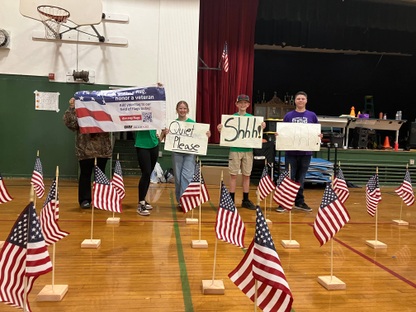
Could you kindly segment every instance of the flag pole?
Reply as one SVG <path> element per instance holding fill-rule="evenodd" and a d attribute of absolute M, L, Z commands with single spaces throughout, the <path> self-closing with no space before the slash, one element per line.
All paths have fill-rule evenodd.
<path fill-rule="evenodd" d="M 59 170 L 59 166 L 57 166 L 56 169 L 56 184 L 55 199 L 55 203 L 54 210 L 56 209 L 56 205 L 58 198 L 58 186 Z M 53 243 L 52 262 L 52 267 L 55 268 L 55 243 Z M 54 291 L 55 277 L 55 269 L 53 269 L 52 272 L 52 282 L 51 287 L 52 285 L 52 291 Z M 55 216 L 55 211 L 54 214 Z"/>
<path fill-rule="evenodd" d="M 198 227 L 199 227 L 198 231 L 199 235 L 198 240 L 193 240 L 192 243 L 192 247 L 195 248 L 208 248 L 208 244 L 206 240 L 201 240 L 202 214 L 202 199 L 203 201 L 202 192 L 202 177 L 201 162 L 198 157 L 197 159 L 197 163 L 199 166 L 199 212 Z"/>
<path fill-rule="evenodd" d="M 378 239 L 378 205 L 377 208 L 375 212 L 375 240 L 377 243 Z M 378 176 L 378 167 L 376 167 L 376 173 Z"/>
<path fill-rule="evenodd" d="M 27 276 L 28 275 L 24 274 L 24 286 L 23 305 L 23 311 L 25 312 L 29 311 L 27 309 L 27 294 L 28 296 L 27 289 Z M 36 198 L 36 196 L 34 196 L 34 189 L 33 184 L 31 184 L 29 196 L 29 202 L 34 202 L 34 198 Z M 30 214 L 28 217 L 29 219 L 28 225 L 29 227 L 31 223 L 30 220 Z M 25 268 L 25 273 L 26 271 L 26 262 L 24 262 Z M 26 258 L 27 256 L 27 249 L 26 251 Z M 28 242 L 27 240 L 26 244 L 26 246 Z M 27 239 L 28 241 L 28 238 Z"/>
<path fill-rule="evenodd" d="M 94 197 L 91 203 L 91 228 L 90 239 L 85 239 L 81 244 L 81 248 L 97 248 L 100 246 L 101 242 L 101 240 L 99 239 L 93 239 L 93 231 L 94 213 Z M 97 158 L 95 158 L 94 165 L 94 175 L 95 173 L 95 168 L 97 165 Z M 94 177 L 94 181 L 95 179 L 97 177 Z"/>
<path fill-rule="evenodd" d="M 291 243 L 292 239 L 292 208 L 289 212 L 289 240 Z M 291 167 L 289 162 L 288 167 L 288 176 L 291 177 Z"/>
<path fill-rule="evenodd" d="M 215 275 L 216 261 L 217 251 L 218 239 L 216 235 L 215 245 L 214 253 L 214 257 L 213 274 L 212 277 L 212 285 L 214 285 Z M 220 198 L 219 203 L 221 199 L 221 187 L 223 180 L 223 171 L 221 171 L 221 179 L 219 187 L 219 194 Z M 220 209 L 219 207 L 218 209 Z"/>
<path fill-rule="evenodd" d="M 201 222 L 202 211 L 201 207 L 202 205 L 202 191 L 201 168 L 201 161 L 197 159 L 197 160 L 199 163 L 199 169 L 200 167 L 199 174 L 199 195 L 200 199 L 199 208 L 199 223 L 198 221 L 199 227 L 199 242 L 201 239 L 201 226 L 202 220 Z"/>

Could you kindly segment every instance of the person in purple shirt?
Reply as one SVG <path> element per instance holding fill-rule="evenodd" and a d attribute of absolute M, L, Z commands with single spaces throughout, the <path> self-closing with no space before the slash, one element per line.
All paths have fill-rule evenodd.
<path fill-rule="evenodd" d="M 303 191 L 304 191 L 304 181 L 312 156 L 312 151 L 286 151 L 285 156 L 285 169 L 288 170 L 290 164 L 290 171 L 291 179 L 301 184 L 295 200 L 295 208 L 307 212 L 311 212 L 312 210 L 305 202 Z M 318 119 L 315 113 L 306 109 L 307 99 L 307 93 L 300 91 L 295 94 L 295 110 L 288 112 L 284 117 L 283 122 L 302 123 L 318 123 Z M 275 210 L 278 212 L 283 212 L 286 210 L 280 206 Z"/>

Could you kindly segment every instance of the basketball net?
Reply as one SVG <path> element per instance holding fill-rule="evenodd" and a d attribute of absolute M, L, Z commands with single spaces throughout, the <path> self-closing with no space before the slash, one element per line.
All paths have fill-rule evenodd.
<path fill-rule="evenodd" d="M 49 39 L 61 39 L 61 35 L 60 35 L 59 31 L 61 23 L 65 23 L 70 15 L 69 11 L 65 9 L 56 6 L 46 5 L 41 5 L 37 7 L 37 8 L 41 21 L 45 27 L 45 37 Z"/>

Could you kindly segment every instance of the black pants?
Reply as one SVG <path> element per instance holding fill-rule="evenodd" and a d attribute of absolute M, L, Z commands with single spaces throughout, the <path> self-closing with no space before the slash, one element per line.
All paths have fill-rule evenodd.
<path fill-rule="evenodd" d="M 91 183 L 94 166 L 95 159 L 93 158 L 91 159 L 85 159 L 79 161 L 80 169 L 80 173 L 78 187 L 78 200 L 80 205 L 84 201 L 91 203 L 92 199 L 91 188 Z M 97 166 L 105 173 L 106 164 L 109 158 L 97 158 Z"/>
<path fill-rule="evenodd" d="M 149 149 L 136 147 L 137 157 L 140 169 L 141 169 L 141 177 L 138 186 L 138 198 L 139 202 L 145 200 L 148 190 L 150 183 L 150 179 L 152 171 L 153 171 L 157 161 L 159 149 L 158 144 L 156 147 Z"/>

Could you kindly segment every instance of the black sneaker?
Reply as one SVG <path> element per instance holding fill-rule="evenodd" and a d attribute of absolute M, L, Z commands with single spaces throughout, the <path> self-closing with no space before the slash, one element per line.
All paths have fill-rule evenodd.
<path fill-rule="evenodd" d="M 286 212 L 286 209 L 281 206 L 279 206 L 274 210 L 279 213 L 283 213 Z"/>
<path fill-rule="evenodd" d="M 89 202 L 86 200 L 84 200 L 80 205 L 81 208 L 83 209 L 87 209 L 91 207 L 90 202 Z"/>
<path fill-rule="evenodd" d="M 147 209 L 145 205 L 139 203 L 137 210 L 137 213 L 140 215 L 145 216 L 149 216 L 150 214 L 150 213 Z"/>
<path fill-rule="evenodd" d="M 294 208 L 305 212 L 312 212 L 312 208 L 311 208 L 305 203 L 297 205 L 295 205 Z"/>
<path fill-rule="evenodd" d="M 242 207 L 245 208 L 252 210 L 255 210 L 256 208 L 256 206 L 249 200 L 243 200 L 242 203 Z"/>

